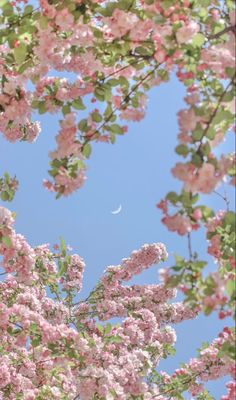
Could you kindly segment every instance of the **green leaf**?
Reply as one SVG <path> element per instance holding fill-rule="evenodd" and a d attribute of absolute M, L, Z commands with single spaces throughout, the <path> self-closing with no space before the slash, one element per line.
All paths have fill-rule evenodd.
<path fill-rule="evenodd" d="M 203 129 L 201 127 L 197 127 L 192 133 L 192 138 L 194 142 L 200 141 L 202 139 L 203 135 Z"/>
<path fill-rule="evenodd" d="M 200 270 L 204 268 L 207 264 L 207 262 L 205 261 L 197 261 L 192 263 L 193 265 L 193 269 L 196 270 Z"/>
<path fill-rule="evenodd" d="M 211 1 L 209 0 L 198 0 L 198 3 L 203 6 L 206 7 L 208 7 L 210 5 Z"/>
<path fill-rule="evenodd" d="M 100 87 L 96 87 L 94 93 L 95 96 L 98 100 L 103 101 L 105 100 L 105 91 L 104 89 Z"/>
<path fill-rule="evenodd" d="M 91 115 L 93 121 L 98 123 L 102 121 L 102 117 L 100 113 L 96 112 L 93 112 Z"/>
<path fill-rule="evenodd" d="M 227 282 L 226 286 L 226 290 L 227 294 L 231 297 L 236 290 L 235 280 L 234 282 L 234 280 L 231 280 Z"/>
<path fill-rule="evenodd" d="M 217 113 L 212 122 L 213 125 L 217 125 L 223 121 L 228 120 L 228 119 L 231 120 L 233 116 L 231 112 L 228 110 L 222 110 L 218 112 Z"/>
<path fill-rule="evenodd" d="M 161 2 L 161 6 L 165 9 L 163 10 L 166 10 L 172 6 L 174 2 L 173 0 L 165 0 Z"/>
<path fill-rule="evenodd" d="M 6 236 L 3 236 L 1 239 L 4 245 L 9 248 L 13 245 L 12 244 L 10 237 Z"/>
<path fill-rule="evenodd" d="M 104 328 L 101 324 L 97 324 L 96 327 L 99 331 L 100 332 L 103 334 L 104 332 Z"/>
<path fill-rule="evenodd" d="M 71 105 L 76 109 L 78 110 L 82 110 L 86 109 L 85 104 L 84 106 L 83 102 L 81 98 L 79 98 L 77 99 L 73 101 L 72 101 Z"/>
<path fill-rule="evenodd" d="M 5 2 L 4 0 L 4 4 L 1 6 L 3 10 L 3 15 L 6 16 L 10 16 L 14 13 L 14 9 L 12 5 L 8 2 L 10 1 Z"/>
<path fill-rule="evenodd" d="M 207 316 L 211 314 L 212 312 L 212 308 L 210 307 L 205 307 L 203 310 L 205 315 Z M 209 293 L 209 295 L 211 294 L 213 293 Z M 206 292 L 205 294 L 207 294 Z"/>
<path fill-rule="evenodd" d="M 229 357 L 234 360 L 235 360 L 236 356 L 236 349 L 234 345 L 233 345 L 229 342 L 225 342 L 221 347 L 219 352 L 217 356 L 220 358 L 225 355 Z"/>
<path fill-rule="evenodd" d="M 112 328 L 112 326 L 109 322 L 106 326 L 104 331 L 106 335 L 107 334 L 110 333 L 110 332 Z"/>
<path fill-rule="evenodd" d="M 189 151 L 189 149 L 187 145 L 185 144 L 182 144 L 178 145 L 175 149 L 176 153 L 185 157 L 188 155 Z"/>
<path fill-rule="evenodd" d="M 9 201 L 9 193 L 6 191 L 2 191 L 0 196 L 3 201 Z"/>
<path fill-rule="evenodd" d="M 82 152 L 85 157 L 88 158 L 89 158 L 90 155 L 92 150 L 91 147 L 92 146 L 88 143 L 86 143 L 83 147 L 83 148 Z"/>
<path fill-rule="evenodd" d="M 43 114 L 46 113 L 47 109 L 46 110 L 46 105 L 44 101 L 42 101 L 38 103 L 38 110 L 39 114 Z"/>
<path fill-rule="evenodd" d="M 87 119 L 83 119 L 79 122 L 78 126 L 79 130 L 83 132 L 87 131 L 88 127 Z"/>
<path fill-rule="evenodd" d="M 212 209 L 206 206 L 198 206 L 202 212 L 203 218 L 205 223 L 209 218 L 210 218 L 214 216 L 214 213 Z"/>
<path fill-rule="evenodd" d="M 38 336 L 32 339 L 31 340 L 31 344 L 33 347 L 37 347 L 41 342 L 41 338 L 42 337 Z"/>
<path fill-rule="evenodd" d="M 67 248 L 66 243 L 63 237 L 60 237 L 60 250 L 63 256 L 67 255 L 66 254 L 66 252 Z"/>
<path fill-rule="evenodd" d="M 94 37 L 101 39 L 103 36 L 102 31 L 99 30 L 93 27 L 93 33 Z"/>
<path fill-rule="evenodd" d="M 32 322 L 30 325 L 30 332 L 37 333 L 38 328 L 37 323 Z"/>
<path fill-rule="evenodd" d="M 205 40 L 205 36 L 201 33 L 197 33 L 199 34 L 196 34 L 192 40 L 192 43 L 191 44 L 195 47 L 200 47 L 204 44 Z"/>
<path fill-rule="evenodd" d="M 210 153 L 211 149 L 210 143 L 208 142 L 205 143 L 200 146 L 200 150 L 202 155 L 206 156 Z"/>
<path fill-rule="evenodd" d="M 212 127 L 209 127 L 208 131 L 207 132 L 206 137 L 211 140 L 212 140 L 214 139 L 216 134 L 216 130 Z"/>
<path fill-rule="evenodd" d="M 17 64 L 21 64 L 25 61 L 27 54 L 27 47 L 24 43 L 20 43 L 20 45 L 14 49 L 13 54 L 14 52 L 14 57 Z"/>
<path fill-rule="evenodd" d="M 234 90 L 232 90 L 228 92 L 224 95 L 223 101 L 224 99 L 224 102 L 229 102 L 233 100 L 234 98 Z"/>
<path fill-rule="evenodd" d="M 126 87 L 124 88 L 128 88 L 129 87 L 129 83 L 127 79 L 125 77 L 121 76 L 120 75 L 119 80 L 120 85 Z"/>
<path fill-rule="evenodd" d="M 195 195 L 190 196 L 191 202 L 192 205 L 196 203 L 199 199 L 200 195 L 199 197 L 199 194 L 195 194 Z"/>
<path fill-rule="evenodd" d="M 22 64 L 21 65 L 18 69 L 18 73 L 21 74 L 28 68 L 32 67 L 34 65 L 32 60 L 30 59 L 28 60 Z"/>
<path fill-rule="evenodd" d="M 58 277 L 61 277 L 67 270 L 68 264 L 66 262 L 62 262 L 60 259 L 58 262 L 59 268 L 58 273 Z"/>
<path fill-rule="evenodd" d="M 228 170 L 228 175 L 230 176 L 232 176 L 236 175 L 236 165 L 231 166 Z"/>
<path fill-rule="evenodd" d="M 191 198 L 190 192 L 183 191 L 180 197 L 180 200 L 185 207 L 187 207 L 191 206 L 192 203 Z"/>
<path fill-rule="evenodd" d="M 202 392 L 198 395 L 197 394 L 196 400 L 215 400 L 215 398 L 211 395 L 210 394 L 208 391 L 209 390 L 205 390 Z"/>
<path fill-rule="evenodd" d="M 131 10 L 132 5 L 133 7 L 134 1 L 132 0 L 120 0 L 119 3 L 119 8 L 121 8 L 123 10 L 127 11 Z"/>
<path fill-rule="evenodd" d="M 146 56 L 150 56 L 152 54 L 152 50 L 151 52 L 150 49 L 140 46 L 138 47 L 136 47 L 135 52 L 141 55 Z"/>
<path fill-rule="evenodd" d="M 62 107 L 62 112 L 64 116 L 67 114 L 71 113 L 71 110 L 70 105 L 67 104 Z"/>
<path fill-rule="evenodd" d="M 174 288 L 178 286 L 178 285 L 182 280 L 182 276 L 180 275 L 173 275 L 175 276 L 171 276 L 168 280 L 166 284 L 167 287 Z"/>
<path fill-rule="evenodd" d="M 36 109 L 38 108 L 39 104 L 40 103 L 36 100 L 33 100 L 31 103 L 31 108 Z"/>
<path fill-rule="evenodd" d="M 107 338 L 109 343 L 120 343 L 122 342 L 122 338 L 119 336 L 109 336 L 111 337 Z"/>
<path fill-rule="evenodd" d="M 234 212 L 230 211 L 226 213 L 223 218 L 223 225 L 225 228 L 228 224 L 230 226 L 232 230 L 234 230 L 236 219 L 235 220 L 236 214 Z"/>
<path fill-rule="evenodd" d="M 33 9 L 33 6 L 31 5 L 27 5 L 24 10 L 24 11 L 23 15 L 26 16 L 32 13 Z"/>
<path fill-rule="evenodd" d="M 179 200 L 179 197 L 176 192 L 172 191 L 170 192 L 166 195 L 166 200 L 170 201 L 172 204 L 176 204 Z"/>
<path fill-rule="evenodd" d="M 225 71 L 227 75 L 229 78 L 233 78 L 235 74 L 235 68 L 229 67 L 228 67 L 224 69 L 226 70 Z"/>
<path fill-rule="evenodd" d="M 4 176 L 4 177 L 7 183 L 9 183 L 10 179 L 10 176 L 7 171 L 6 173 L 5 171 Z"/>
<path fill-rule="evenodd" d="M 113 87 L 119 85 L 119 80 L 117 79 L 110 79 L 110 81 L 109 79 L 107 83 L 111 85 Z"/>
<path fill-rule="evenodd" d="M 200 167 L 202 164 L 202 158 L 197 154 L 193 154 L 192 159 L 191 157 L 191 161 L 196 167 Z"/>
<path fill-rule="evenodd" d="M 153 16 L 153 20 L 155 24 L 159 24 L 159 25 L 163 24 L 166 20 L 163 16 L 164 15 L 158 14 L 156 14 Z"/>
<path fill-rule="evenodd" d="M 116 140 L 116 138 L 115 134 L 111 132 L 110 135 L 110 140 L 112 144 L 114 144 Z"/>
<path fill-rule="evenodd" d="M 124 132 L 121 126 L 117 124 L 112 124 L 110 127 L 111 132 L 115 133 L 116 134 L 124 134 Z"/>
<path fill-rule="evenodd" d="M 43 15 L 39 18 L 39 22 L 40 28 L 45 29 L 48 27 L 48 18 L 44 15 Z"/>
<path fill-rule="evenodd" d="M 174 255 L 176 265 L 180 266 L 184 266 L 185 265 L 185 261 L 183 257 L 176 255 Z"/>
<path fill-rule="evenodd" d="M 182 270 L 184 266 L 178 265 L 180 266 L 175 265 L 177 266 L 173 266 L 172 269 L 173 270 L 177 272 L 181 270 L 181 268 Z"/>

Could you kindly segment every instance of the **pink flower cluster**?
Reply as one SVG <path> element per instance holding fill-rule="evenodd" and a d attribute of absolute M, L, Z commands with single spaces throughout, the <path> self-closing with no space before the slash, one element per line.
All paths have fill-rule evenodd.
<path fill-rule="evenodd" d="M 178 212 L 173 215 L 169 215 L 168 210 L 169 202 L 165 199 L 166 200 L 161 200 L 156 206 L 163 212 L 164 216 L 162 219 L 162 223 L 167 227 L 167 229 L 173 232 L 177 232 L 177 234 L 181 235 L 181 236 L 191 232 L 191 231 L 196 230 L 200 227 L 199 223 L 198 223 L 202 216 L 201 210 L 197 208 L 193 211 L 191 215 L 183 214 Z"/>
<path fill-rule="evenodd" d="M 184 182 L 184 188 L 186 191 L 206 193 L 206 194 L 210 193 L 222 182 L 223 178 L 227 175 L 229 167 L 232 165 L 231 160 L 226 158 L 223 155 L 218 161 L 217 167 L 210 163 L 204 163 L 201 167 L 197 167 L 191 163 L 177 163 L 175 167 L 172 170 L 173 175 L 180 180 Z"/>
<path fill-rule="evenodd" d="M 192 396 L 196 396 L 202 393 L 204 389 L 204 385 L 207 381 L 218 379 L 224 376 L 230 375 L 235 380 L 235 366 L 233 360 L 226 356 L 220 355 L 221 350 L 224 345 L 233 345 L 235 337 L 232 330 L 228 328 L 224 328 L 217 338 L 207 347 L 200 351 L 199 357 L 191 359 L 188 363 L 183 365 L 182 368 L 176 370 L 172 376 L 165 373 L 162 374 L 165 383 L 180 384 L 181 381 L 186 383 L 188 389 Z M 233 399 L 233 397 L 227 397 L 234 394 L 235 390 L 235 386 L 234 382 L 229 382 L 227 385 L 230 393 L 226 396 L 222 396 L 220 400 Z M 180 381 L 178 381 L 178 377 L 182 377 Z"/>
<path fill-rule="evenodd" d="M 146 98 L 145 90 L 168 80 L 170 72 L 177 66 L 177 76 L 180 81 L 187 82 L 188 91 L 187 102 L 192 108 L 178 112 L 180 128 L 179 140 L 185 143 L 192 143 L 190 132 L 196 128 L 199 122 L 202 128 L 207 122 L 208 113 L 201 115 L 197 109 L 201 109 L 201 95 L 205 89 L 197 86 L 197 82 L 201 81 L 204 71 L 208 70 L 207 84 L 210 85 L 211 77 L 228 78 L 227 71 L 234 66 L 233 32 L 234 28 L 232 9 L 227 22 L 220 18 L 221 6 L 209 7 L 208 16 L 205 20 L 199 12 L 193 13 L 189 0 L 174 2 L 166 7 L 161 0 L 148 4 L 144 1 L 134 3 L 129 7 L 124 4 L 121 8 L 116 2 L 111 6 L 106 2 L 94 0 L 84 6 L 81 1 L 55 4 L 47 0 L 40 0 L 39 7 L 31 22 L 32 13 L 22 15 L 25 6 L 18 6 L 19 1 L 11 2 L 14 12 L 20 23 L 18 32 L 17 24 L 12 27 L 11 42 L 4 39 L 0 49 L 0 71 L 3 78 L 0 95 L 0 128 L 7 140 L 12 141 L 21 140 L 34 141 L 40 132 L 39 123 L 31 121 L 32 109 L 38 110 L 40 114 L 63 112 L 65 117 L 56 139 L 58 147 L 52 154 L 53 160 L 64 157 L 74 157 L 80 161 L 83 144 L 91 141 L 106 142 L 114 142 L 116 133 L 122 133 L 122 127 L 116 128 L 113 123 L 118 117 L 130 121 L 139 121 L 145 116 Z M 84 172 L 77 172 L 73 177 L 67 164 L 53 175 L 54 182 L 45 181 L 44 186 L 59 195 L 67 195 L 82 186 L 84 179 Z M 72 109 L 80 110 L 86 108 L 82 103 L 82 97 L 91 96 L 89 100 L 106 102 L 106 111 L 98 116 L 91 113 L 81 121 L 86 120 L 82 132 L 73 124 L 76 130 L 68 132 L 67 122 L 71 117 Z M 212 188 L 222 179 L 221 172 L 208 162 L 199 173 L 200 177 L 192 189 L 205 192 L 207 183 L 212 181 Z M 224 38 L 212 43 L 208 38 L 211 31 L 215 32 L 215 21 Z M 188 51 L 198 47 L 198 40 L 202 41 L 190 69 Z M 34 28 L 29 32 L 22 34 L 26 17 Z M 57 70 L 59 74 L 71 72 L 70 79 L 49 76 Z M 6 13 L 3 27 L 11 25 L 10 16 Z"/>
<path fill-rule="evenodd" d="M 165 260 L 168 256 L 165 246 L 161 243 L 155 243 L 151 244 L 146 244 L 141 247 L 141 249 L 137 251 L 133 251 L 130 257 L 122 260 L 121 266 L 111 266 L 106 269 L 106 273 L 103 280 L 103 283 L 107 282 L 111 285 L 116 282 L 119 282 L 124 280 L 127 281 L 131 279 L 135 275 L 140 274 L 144 270 L 150 267 L 151 265 L 159 263 L 161 260 Z"/>
<path fill-rule="evenodd" d="M 226 211 L 224 210 L 220 210 L 214 217 L 208 220 L 206 224 L 207 232 L 208 239 L 210 243 L 208 247 L 208 253 L 214 257 L 218 262 L 225 262 L 222 260 L 223 250 L 223 242 L 220 233 L 217 232 L 217 228 L 221 227 L 223 220 L 226 215 Z M 232 262 L 232 264 L 232 269 L 234 266 Z M 230 256 L 229 259 L 230 261 Z"/>
<path fill-rule="evenodd" d="M 176 37 L 179 44 L 187 43 L 191 42 L 195 35 L 199 32 L 200 28 L 198 24 L 196 22 L 192 21 L 190 21 L 190 22 L 186 24 L 186 23 L 180 28 L 178 30 L 176 34 Z"/>
<path fill-rule="evenodd" d="M 0 62 L 0 73 L 2 77 L 2 83 L 0 91 L 0 128 L 7 140 L 14 142 L 18 140 L 25 140 L 31 142 L 35 141 L 41 130 L 38 122 L 31 122 L 31 114 L 32 113 L 31 104 L 32 97 L 29 91 L 27 92 L 24 88 L 24 79 L 20 76 L 16 76 L 6 71 L 5 67 Z M 2 58 L 6 52 L 2 45 L 0 48 L 0 58 Z"/>
<path fill-rule="evenodd" d="M 12 400 L 19 396 L 24 400 L 35 400 L 40 396 L 44 398 L 59 399 L 65 397 L 71 400 L 78 396 L 83 400 L 88 400 L 94 397 L 127 399 L 127 395 L 138 396 L 149 399 L 157 393 L 156 389 L 149 385 L 144 378 L 154 369 L 166 352 L 166 347 L 174 344 L 176 337 L 174 330 L 167 325 L 193 318 L 197 315 L 181 303 L 168 303 L 175 296 L 175 290 L 166 288 L 162 285 L 139 285 L 123 286 L 120 282 L 129 280 L 135 275 L 166 258 L 167 254 L 164 244 L 158 243 L 145 245 L 139 250 L 133 252 L 129 258 L 123 259 L 120 266 L 107 268 L 98 285 L 84 302 L 77 304 L 73 302 L 81 288 L 84 262 L 78 255 L 68 255 L 64 253 L 52 254 L 47 244 L 32 248 L 21 235 L 15 233 L 13 226 L 14 221 L 11 212 L 4 208 L 0 208 L 0 226 L 1 240 L 0 251 L 3 257 L 2 268 L 7 274 L 4 280 L 0 282 L 0 334 L 1 344 L 0 367 L 0 397 Z M 117 324 L 98 325 L 97 320 L 104 321 L 118 316 L 122 320 Z"/>
<path fill-rule="evenodd" d="M 226 43 L 214 45 L 202 50 L 201 54 L 201 58 L 204 68 L 213 71 L 216 76 L 222 79 L 226 78 L 226 74 L 225 70 L 228 68 L 234 68 L 235 56 L 235 38 L 233 32 L 228 35 Z"/>
<path fill-rule="evenodd" d="M 163 224 L 166 225 L 167 229 L 173 232 L 177 232 L 180 235 L 184 235 L 192 231 L 192 228 L 193 224 L 192 224 L 190 219 L 188 216 L 184 216 L 177 213 L 175 215 L 171 216 L 167 215 L 164 217 L 162 219 Z"/>
<path fill-rule="evenodd" d="M 222 396 L 221 399 L 222 400 L 234 400 L 236 396 L 236 382 L 234 381 L 229 381 L 226 385 L 228 392 L 227 394 Z"/>
<path fill-rule="evenodd" d="M 66 270 L 65 276 L 66 277 L 61 279 L 64 288 L 67 290 L 75 289 L 77 293 L 81 290 L 82 286 L 83 273 L 85 265 L 84 261 L 77 255 L 73 255 L 70 257 L 69 264 Z"/>

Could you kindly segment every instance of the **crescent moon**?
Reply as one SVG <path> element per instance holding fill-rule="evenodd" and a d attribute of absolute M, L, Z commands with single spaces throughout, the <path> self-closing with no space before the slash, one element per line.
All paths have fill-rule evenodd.
<path fill-rule="evenodd" d="M 111 211 L 112 214 L 115 215 L 119 214 L 121 212 L 122 208 L 121 204 L 120 204 L 117 210 Z"/>

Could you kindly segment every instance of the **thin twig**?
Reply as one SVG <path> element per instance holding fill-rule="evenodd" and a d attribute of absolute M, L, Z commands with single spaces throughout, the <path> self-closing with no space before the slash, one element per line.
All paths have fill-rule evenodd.
<path fill-rule="evenodd" d="M 108 78 L 117 74 L 130 67 L 131 66 L 133 66 L 139 63 L 142 59 L 144 60 L 147 58 L 144 56 L 140 56 L 140 59 L 139 60 L 135 59 L 135 60 L 130 62 L 130 64 L 124 66 L 117 70 L 116 70 L 108 75 L 106 76 L 102 79 L 100 80 L 103 82 L 108 79 Z M 135 57 L 137 56 L 133 54 L 129 56 L 135 56 Z"/>
<path fill-rule="evenodd" d="M 31 16 L 36 12 L 40 10 L 40 7 L 36 7 L 38 8 L 34 9 L 30 12 L 26 14 L 20 15 L 18 15 L 18 16 L 20 20 L 19 22 L 19 20 L 10 24 L 7 24 L 9 25 L 5 28 L 12 28 L 14 26 L 20 26 L 21 21 L 25 18 Z"/>
<path fill-rule="evenodd" d="M 192 248 L 191 238 L 191 234 L 189 231 L 187 235 L 188 243 L 188 248 L 190 261 L 192 261 L 193 257 Z"/>
<path fill-rule="evenodd" d="M 219 98 L 216 106 L 211 116 L 203 133 L 203 137 L 205 136 L 210 126 L 210 125 L 217 113 L 222 101 L 223 101 L 224 97 L 226 94 L 230 86 L 232 85 L 235 78 L 235 76 L 233 76 L 223 92 Z"/>
<path fill-rule="evenodd" d="M 199 144 L 198 149 L 197 147 L 196 154 L 199 151 L 202 144 L 203 139 L 206 135 L 209 129 L 212 122 L 215 117 L 222 102 L 228 90 L 233 83 L 236 75 L 234 75 L 231 79 L 230 81 L 223 92 L 220 96 L 212 114 L 210 117 L 209 121 L 208 121 L 206 126 L 203 132 L 202 137 Z"/>
<path fill-rule="evenodd" d="M 116 112 L 116 111 L 121 110 L 125 103 L 126 104 L 127 103 L 131 95 L 135 92 L 138 87 L 142 85 L 142 83 L 148 79 L 155 71 L 161 64 L 158 64 L 141 79 L 140 80 L 130 91 L 125 97 L 122 101 L 120 105 L 114 108 L 102 124 L 92 133 L 88 139 L 84 141 L 83 146 L 89 142 L 94 135 L 99 134 L 100 130 L 107 124 Z"/>
<path fill-rule="evenodd" d="M 220 197 L 221 199 L 225 201 L 226 205 L 227 213 L 229 210 L 229 208 L 230 202 L 226 194 L 226 193 L 225 191 L 225 195 L 223 195 L 220 193 L 214 190 L 213 193 L 214 193 Z"/>
<path fill-rule="evenodd" d="M 229 26 L 225 28 L 221 31 L 215 34 L 210 35 L 208 38 L 208 40 L 216 39 L 220 37 L 226 33 L 231 32 L 236 33 L 236 26 Z"/>

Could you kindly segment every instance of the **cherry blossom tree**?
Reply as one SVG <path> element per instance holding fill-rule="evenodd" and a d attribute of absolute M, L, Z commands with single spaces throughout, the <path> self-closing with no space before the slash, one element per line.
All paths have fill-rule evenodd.
<path fill-rule="evenodd" d="M 159 285 L 125 285 L 132 277 L 167 257 L 165 247 L 161 243 L 146 245 L 116 266 L 108 267 L 88 298 L 80 302 L 77 297 L 82 285 L 84 262 L 78 255 L 71 255 L 63 240 L 53 251 L 47 244 L 33 248 L 13 228 L 14 216 L 5 208 L 0 208 L 0 252 L 2 256 L 2 278 L 0 284 L 0 399 L 48 399 L 183 399 L 183 392 L 188 391 L 198 400 L 213 399 L 205 388 L 206 381 L 234 374 L 234 329 L 227 326 L 212 343 L 201 349 L 198 355 L 171 375 L 158 373 L 156 368 L 160 360 L 173 352 L 175 333 L 169 325 L 193 318 L 200 312 L 207 314 L 216 311 L 220 319 L 233 315 L 235 296 L 235 215 L 225 194 L 217 191 L 222 182 L 235 185 L 235 158 L 233 153 L 217 156 L 215 148 L 234 131 L 235 47 L 235 10 L 233 1 L 203 0 L 119 0 L 114 2 L 99 0 L 41 0 L 37 2 L 0 0 L 1 13 L 0 52 L 1 85 L 0 92 L 0 129 L 7 141 L 35 141 L 40 133 L 40 123 L 34 119 L 37 114 L 56 113 L 60 119 L 60 129 L 56 138 L 56 148 L 49 153 L 50 160 L 49 179 L 45 179 L 44 186 L 59 197 L 69 195 L 85 183 L 86 159 L 90 157 L 94 142 L 114 143 L 117 135 L 125 135 L 128 129 L 125 121 L 139 121 L 144 118 L 149 90 L 169 80 L 174 73 L 186 89 L 186 108 L 178 112 L 179 132 L 176 153 L 185 160 L 173 166 L 172 175 L 183 183 L 180 192 L 170 192 L 156 205 L 163 213 L 162 221 L 169 230 L 187 238 L 189 253 L 188 259 L 178 255 L 174 266 L 159 271 L 162 281 Z M 205 275 L 206 261 L 192 248 L 192 234 L 201 228 L 207 240 L 207 252 L 215 259 L 215 272 Z M 18 186 L 17 179 L 6 174 L 0 180 L 0 192 L 3 201 L 11 201 Z M 225 206 L 223 210 L 212 210 L 201 202 L 201 194 L 212 195 L 214 192 L 221 196 Z M 231 380 L 227 385 L 227 393 L 221 400 L 235 399 L 236 384 Z M 177 288 L 185 295 L 183 303 L 172 303 Z M 119 319 L 118 323 L 111 322 L 114 317 Z"/>
<path fill-rule="evenodd" d="M 47 244 L 32 248 L 22 235 L 16 233 L 13 227 L 13 214 L 5 208 L 1 207 L 0 212 L 1 239 L 0 250 L 5 279 L 0 282 L 0 333 L 1 337 L 0 370 L 0 393 L 2 399 L 157 399 L 182 398 L 181 393 L 187 390 L 198 398 L 210 398 L 204 390 L 204 382 L 227 375 L 233 376 L 235 367 L 232 355 L 234 348 L 234 331 L 226 327 L 214 342 L 200 351 L 198 358 L 194 358 L 171 376 L 164 373 L 158 374 L 155 369 L 161 359 L 172 353 L 175 340 L 175 330 L 167 324 L 175 324 L 187 319 L 194 318 L 198 312 L 181 302 L 171 302 L 177 289 L 169 288 L 164 284 L 134 285 L 128 286 L 124 284 L 134 276 L 167 257 L 165 246 L 161 243 L 147 244 L 127 258 L 121 261 L 120 265 L 107 267 L 97 285 L 84 301 L 77 301 L 76 297 L 81 289 L 84 266 L 84 261 L 76 254 L 69 254 L 63 239 L 60 246 L 54 246 L 53 253 Z M 232 399 L 235 390 L 234 383 L 230 381 L 228 385 L 229 393 L 221 399 Z M 120 322 L 115 324 L 108 321 L 117 316 Z"/>

